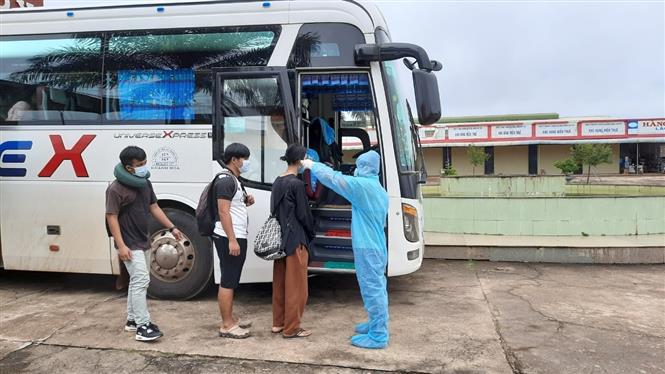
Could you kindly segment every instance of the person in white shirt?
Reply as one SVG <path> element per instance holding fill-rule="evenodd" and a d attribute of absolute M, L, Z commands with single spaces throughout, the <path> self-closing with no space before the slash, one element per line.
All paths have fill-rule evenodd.
<path fill-rule="evenodd" d="M 251 322 L 238 319 L 233 316 L 233 306 L 234 290 L 238 287 L 247 252 L 248 218 L 247 207 L 254 204 L 254 197 L 246 193 L 238 177 L 243 173 L 247 173 L 250 169 L 250 151 L 245 145 L 238 143 L 228 145 L 224 152 L 223 160 L 229 173 L 221 174 L 214 187 L 217 204 L 215 229 L 212 236 L 220 263 L 221 277 L 218 295 L 218 301 L 222 322 L 219 331 L 219 336 L 223 337 L 240 339 L 249 337 L 252 333 L 247 329 L 251 326 Z"/>

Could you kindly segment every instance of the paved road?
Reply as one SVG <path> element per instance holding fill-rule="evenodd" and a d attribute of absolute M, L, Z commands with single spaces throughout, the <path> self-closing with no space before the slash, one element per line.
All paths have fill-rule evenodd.
<path fill-rule="evenodd" d="M 380 351 L 359 350 L 347 344 L 353 325 L 362 319 L 362 306 L 353 276 L 319 276 L 310 280 L 310 296 L 304 324 L 315 331 L 309 339 L 284 340 L 270 333 L 270 285 L 245 285 L 238 291 L 238 312 L 254 320 L 254 337 L 240 342 L 216 337 L 217 314 L 214 288 L 197 300 L 182 302 L 150 300 L 152 316 L 167 334 L 161 341 L 149 344 L 137 342 L 123 330 L 124 295 L 111 290 L 114 278 L 103 276 L 0 272 L 0 373 L 28 372 L 117 373 L 147 372 L 232 373 L 281 372 L 305 373 L 318 372 L 343 373 L 388 371 L 466 373 L 665 373 L 665 266 L 604 266 L 500 263 L 427 260 L 419 272 L 390 280 L 391 343 L 388 349 Z"/>

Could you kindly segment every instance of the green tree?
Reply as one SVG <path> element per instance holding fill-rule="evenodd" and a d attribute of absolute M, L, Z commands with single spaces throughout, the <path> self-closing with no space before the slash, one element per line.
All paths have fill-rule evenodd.
<path fill-rule="evenodd" d="M 587 166 L 587 184 L 589 183 L 591 168 L 603 163 L 612 164 L 611 158 L 612 156 L 612 147 L 608 144 L 576 144 L 571 147 L 571 157 L 578 165 Z"/>
<path fill-rule="evenodd" d="M 472 172 L 475 177 L 475 168 L 485 163 L 490 157 L 490 155 L 486 153 L 482 147 L 478 147 L 474 145 L 470 145 L 467 149 L 467 155 L 472 166 Z"/>

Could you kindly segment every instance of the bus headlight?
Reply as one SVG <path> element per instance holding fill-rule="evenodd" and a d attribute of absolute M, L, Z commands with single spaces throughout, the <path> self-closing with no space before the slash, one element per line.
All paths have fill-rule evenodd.
<path fill-rule="evenodd" d="M 417 209 L 409 204 L 402 204 L 403 221 L 404 229 L 405 236 L 407 240 L 411 242 L 415 242 L 419 241 L 419 231 L 418 216 Z"/>

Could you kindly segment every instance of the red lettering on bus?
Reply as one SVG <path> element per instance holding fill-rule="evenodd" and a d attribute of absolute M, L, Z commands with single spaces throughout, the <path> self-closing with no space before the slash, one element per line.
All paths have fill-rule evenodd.
<path fill-rule="evenodd" d="M 75 173 L 77 177 L 87 177 L 89 176 L 84 162 L 82 158 L 82 153 L 97 135 L 83 135 L 71 149 L 66 149 L 61 136 L 59 135 L 49 135 L 50 139 L 55 152 L 54 156 L 49 161 L 40 172 L 37 176 L 42 177 L 51 177 L 63 161 L 67 160 L 71 161 Z"/>
<path fill-rule="evenodd" d="M 0 0 L 0 9 L 13 8 L 20 8 L 39 7 L 43 7 L 44 0 Z"/>

